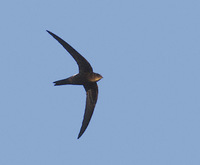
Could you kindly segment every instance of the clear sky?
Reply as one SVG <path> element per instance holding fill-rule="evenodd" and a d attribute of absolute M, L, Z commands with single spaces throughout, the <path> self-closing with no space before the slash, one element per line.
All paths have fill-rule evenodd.
<path fill-rule="evenodd" d="M 7 0 L 0 3 L 0 76 L 0 165 L 7 165 L 116 165 L 200 165 L 200 0 L 169 0 L 165 1 L 157 0 L 102 0 L 98 1 L 90 0 L 28 0 Z M 90 62 L 95 72 L 100 73 L 104 78 L 98 82 L 99 88 L 99 97 L 94 114 L 88 128 L 81 138 L 77 140 L 83 117 L 86 98 L 84 88 L 80 86 L 64 86 L 54 87 L 52 82 L 68 77 L 78 72 L 78 67 L 73 59 L 54 38 L 49 35 L 46 30 L 52 31 L 70 44 Z"/>

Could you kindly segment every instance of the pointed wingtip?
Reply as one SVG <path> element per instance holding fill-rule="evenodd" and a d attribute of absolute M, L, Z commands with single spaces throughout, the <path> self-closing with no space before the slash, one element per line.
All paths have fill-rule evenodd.
<path fill-rule="evenodd" d="M 54 36 L 55 34 L 48 30 L 46 30 L 50 35 Z"/>
<path fill-rule="evenodd" d="M 83 133 L 80 132 L 77 138 L 78 140 L 82 135 Z"/>
<path fill-rule="evenodd" d="M 52 33 L 48 30 L 45 30 L 50 34 Z"/>
<path fill-rule="evenodd" d="M 78 139 L 82 136 L 85 131 L 87 127 L 86 125 L 86 128 L 84 124 L 82 124 L 80 131 L 78 135 L 78 138 L 76 139 Z M 87 123 L 87 125 L 88 125 L 88 124 Z"/>

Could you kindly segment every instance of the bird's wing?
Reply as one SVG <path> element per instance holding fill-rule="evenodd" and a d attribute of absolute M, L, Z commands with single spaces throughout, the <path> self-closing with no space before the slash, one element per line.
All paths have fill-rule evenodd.
<path fill-rule="evenodd" d="M 87 60 L 81 55 L 72 47 L 66 42 L 62 39 L 53 33 L 47 30 L 47 32 L 51 35 L 66 49 L 71 55 L 77 63 L 79 67 L 79 72 L 93 72 L 93 70 L 91 66 Z"/>
<path fill-rule="evenodd" d="M 98 96 L 98 87 L 96 82 L 92 82 L 94 83 L 89 83 L 85 85 L 84 86 L 84 87 L 86 91 L 87 96 L 86 99 L 86 104 L 84 116 L 82 124 L 78 137 L 78 139 L 80 138 L 86 129 L 90 121 L 96 104 Z"/>

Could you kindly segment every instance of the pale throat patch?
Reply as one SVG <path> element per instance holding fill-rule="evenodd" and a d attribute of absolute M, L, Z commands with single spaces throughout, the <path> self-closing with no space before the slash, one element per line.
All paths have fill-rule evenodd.
<path fill-rule="evenodd" d="M 90 81 L 95 82 L 99 81 L 101 78 L 102 77 L 97 76 L 93 76 L 95 77 L 90 78 Z"/>

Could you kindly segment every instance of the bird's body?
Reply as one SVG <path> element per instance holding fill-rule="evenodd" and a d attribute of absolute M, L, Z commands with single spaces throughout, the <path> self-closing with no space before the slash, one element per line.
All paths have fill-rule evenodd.
<path fill-rule="evenodd" d="M 96 82 L 100 80 L 102 78 L 98 75 L 100 74 L 92 73 L 78 73 L 80 74 L 76 74 L 66 79 L 61 80 L 53 82 L 55 83 L 55 86 L 60 85 L 65 85 L 69 84 L 76 85 L 84 85 L 86 83 Z"/>
<path fill-rule="evenodd" d="M 92 68 L 88 61 L 81 55 L 72 47 L 69 44 L 53 33 L 49 31 L 46 31 L 51 35 L 68 51 L 72 56 L 77 63 L 79 67 L 79 73 L 75 75 L 68 78 L 56 81 L 54 83 L 55 86 L 71 84 L 74 85 L 83 85 L 84 89 L 85 87 L 87 97 L 86 98 L 86 104 L 84 116 L 81 128 L 79 133 L 78 138 L 80 138 L 86 129 L 91 119 L 97 100 L 98 96 L 98 87 L 96 82 L 100 80 L 102 77 L 100 74 L 96 73 L 94 73 Z"/>

